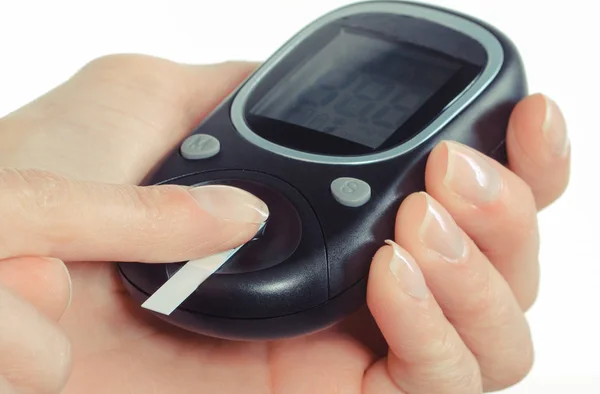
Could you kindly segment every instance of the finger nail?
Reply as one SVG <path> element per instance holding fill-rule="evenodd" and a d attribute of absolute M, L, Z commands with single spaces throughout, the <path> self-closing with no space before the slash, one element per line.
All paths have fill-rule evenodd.
<path fill-rule="evenodd" d="M 61 260 L 54 258 L 48 258 L 48 260 L 56 261 L 56 262 L 61 264 L 65 271 L 68 283 L 68 299 L 67 304 L 65 308 L 65 312 L 70 308 L 72 301 L 73 287 L 70 272 L 66 264 Z"/>
<path fill-rule="evenodd" d="M 462 261 L 467 252 L 467 247 L 465 239 L 461 231 L 455 222 L 447 212 L 439 204 L 426 194 L 422 193 L 426 197 L 427 207 L 426 214 L 421 226 L 419 235 L 421 241 L 428 249 L 441 256 L 446 260 L 450 262 Z"/>
<path fill-rule="evenodd" d="M 567 153 L 570 141 L 568 137 L 566 123 L 562 113 L 555 102 L 544 95 L 546 103 L 545 117 L 542 129 L 545 140 L 553 153 L 558 156 L 563 156 Z"/>
<path fill-rule="evenodd" d="M 447 166 L 444 184 L 451 190 L 462 198 L 476 205 L 491 202 L 498 198 L 502 189 L 502 179 L 500 174 L 493 166 L 477 153 L 467 148 L 457 144 L 448 142 L 446 143 L 448 154 Z"/>
<path fill-rule="evenodd" d="M 64 261 L 60 260 L 67 275 L 67 280 L 69 284 L 69 299 L 67 302 L 67 306 L 65 309 L 65 311 L 71 307 L 71 303 L 73 300 L 73 281 L 71 278 L 71 274 L 69 271 L 69 266 L 68 268 Z"/>
<path fill-rule="evenodd" d="M 393 254 L 389 264 L 390 270 L 392 274 L 400 284 L 403 290 L 408 294 L 418 299 L 426 299 L 429 293 L 427 287 L 424 277 L 420 269 L 412 257 L 397 244 L 390 240 L 384 241 L 393 248 Z"/>
<path fill-rule="evenodd" d="M 267 205 L 261 200 L 252 194 L 239 188 L 223 185 L 208 185 L 206 186 L 201 186 L 190 189 L 189 192 L 203 210 L 218 218 L 225 220 L 243 223 L 251 223 L 260 224 L 265 222 L 270 214 Z"/>

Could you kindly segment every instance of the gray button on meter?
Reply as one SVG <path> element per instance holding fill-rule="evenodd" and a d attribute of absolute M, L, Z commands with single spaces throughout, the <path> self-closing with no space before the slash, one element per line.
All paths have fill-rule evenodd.
<path fill-rule="evenodd" d="M 359 179 L 348 177 L 342 177 L 335 180 L 331 183 L 331 191 L 335 199 L 341 204 L 350 207 L 358 207 L 363 205 L 369 201 L 371 197 L 371 188 L 369 184 Z"/>
<path fill-rule="evenodd" d="M 218 139 L 208 134 L 194 134 L 185 139 L 181 146 L 180 150 L 183 157 L 189 160 L 198 160 L 212 157 L 219 153 L 220 149 L 220 143 Z"/>

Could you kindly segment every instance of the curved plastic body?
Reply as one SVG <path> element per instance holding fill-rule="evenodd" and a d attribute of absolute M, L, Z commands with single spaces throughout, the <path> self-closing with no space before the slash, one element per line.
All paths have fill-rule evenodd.
<path fill-rule="evenodd" d="M 245 258 L 256 259 L 254 268 L 242 268 L 243 262 L 233 261 L 206 281 L 184 304 L 169 316 L 157 315 L 174 325 L 202 334 L 229 339 L 270 339 L 299 335 L 323 329 L 335 323 L 364 304 L 367 277 L 372 256 L 387 238 L 392 238 L 396 211 L 404 198 L 414 192 L 424 190 L 424 170 L 427 157 L 432 148 L 442 140 L 454 140 L 470 146 L 504 163 L 507 159 L 504 144 L 509 117 L 515 104 L 527 94 L 526 78 L 519 54 L 513 43 L 498 30 L 471 17 L 444 10 L 449 14 L 456 15 L 483 26 L 497 38 L 503 48 L 503 64 L 491 83 L 470 104 L 433 136 L 410 151 L 388 160 L 350 166 L 293 160 L 261 148 L 248 141 L 235 128 L 230 116 L 231 105 L 237 91 L 224 101 L 194 132 L 214 135 L 221 142 L 220 154 L 207 160 L 189 161 L 176 151 L 162 163 L 148 180 L 149 184 L 171 183 L 189 185 L 205 182 L 227 182 L 248 189 L 267 201 L 278 222 L 268 223 L 265 233 Z M 141 304 L 165 281 L 175 265 L 150 265 L 131 263 L 118 263 L 119 271 L 129 292 Z M 351 208 L 338 203 L 331 195 L 330 183 L 338 177 L 353 177 L 367 181 L 373 190 L 368 203 L 360 207 Z M 286 244 L 269 253 L 270 242 Z M 289 234 L 289 239 L 281 239 L 281 233 Z M 257 182 L 254 190 L 247 182 Z M 268 229 L 272 224 L 278 231 Z"/>

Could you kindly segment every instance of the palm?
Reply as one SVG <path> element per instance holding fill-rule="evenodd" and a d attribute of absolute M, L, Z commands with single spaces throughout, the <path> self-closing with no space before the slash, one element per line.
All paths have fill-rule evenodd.
<path fill-rule="evenodd" d="M 73 304 L 61 322 L 73 341 L 74 355 L 74 371 L 64 394 L 87 392 L 91 394 L 137 392 L 156 393 L 228 392 L 263 393 L 324 392 L 359 392 L 362 375 L 374 358 L 373 347 L 375 341 L 364 342 L 362 338 L 372 336 L 368 331 L 372 327 L 369 315 L 362 311 L 341 325 L 308 337 L 271 342 L 252 343 L 224 341 L 195 335 L 167 326 L 148 316 L 130 301 L 113 270 L 113 264 L 93 263 L 71 263 L 74 293 Z"/>

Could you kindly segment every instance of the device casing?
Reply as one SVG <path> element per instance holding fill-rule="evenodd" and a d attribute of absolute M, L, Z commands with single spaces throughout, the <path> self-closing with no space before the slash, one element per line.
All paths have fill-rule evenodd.
<path fill-rule="evenodd" d="M 279 264 L 258 265 L 255 270 L 233 269 L 225 267 L 207 280 L 191 297 L 169 316 L 158 315 L 161 319 L 188 330 L 215 337 L 244 340 L 281 338 L 313 332 L 332 325 L 364 304 L 367 280 L 371 258 L 386 239 L 393 237 L 396 212 L 403 199 L 410 194 L 424 189 L 424 172 L 428 153 L 442 140 L 454 140 L 472 147 L 502 163 L 506 163 L 505 136 L 512 108 L 528 93 L 525 72 L 516 47 L 503 33 L 488 24 L 466 15 L 427 5 L 431 9 L 436 9 L 459 16 L 483 26 L 497 38 L 503 48 L 503 64 L 494 79 L 481 93 L 437 134 L 410 152 L 386 161 L 350 166 L 295 161 L 256 146 L 240 135 L 232 123 L 230 115 L 231 105 L 238 91 L 232 93 L 194 132 L 215 135 L 221 143 L 220 153 L 208 160 L 188 161 L 176 150 L 155 170 L 145 183 L 192 185 L 210 182 L 237 184 L 240 179 L 257 182 L 268 190 L 278 191 L 284 196 L 258 196 L 267 200 L 272 212 L 277 210 L 278 204 L 292 203 L 301 221 L 295 221 L 290 213 L 288 222 L 277 226 L 300 234 L 291 254 Z M 155 264 L 119 263 L 118 268 L 126 288 L 137 302 L 142 303 L 168 279 L 168 274 L 182 264 Z M 352 177 L 367 180 L 372 189 L 371 198 L 366 205 L 354 208 L 341 205 L 331 197 L 330 182 L 339 177 Z M 261 247 L 269 248 L 266 241 Z"/>

